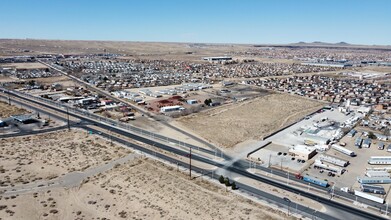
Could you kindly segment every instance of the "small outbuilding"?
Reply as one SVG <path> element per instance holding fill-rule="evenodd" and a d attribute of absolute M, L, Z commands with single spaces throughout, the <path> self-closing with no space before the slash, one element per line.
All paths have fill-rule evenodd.
<path fill-rule="evenodd" d="M 26 124 L 34 120 L 32 119 L 31 115 L 14 115 L 10 117 L 12 118 L 16 121 L 21 123 Z"/>
<path fill-rule="evenodd" d="M 193 104 L 197 104 L 198 103 L 197 100 L 187 100 L 187 103 L 192 105 Z"/>
<path fill-rule="evenodd" d="M 160 108 L 160 112 L 165 113 L 169 112 L 180 111 L 185 110 L 185 108 L 181 106 L 165 106 L 167 107 L 162 107 Z"/>

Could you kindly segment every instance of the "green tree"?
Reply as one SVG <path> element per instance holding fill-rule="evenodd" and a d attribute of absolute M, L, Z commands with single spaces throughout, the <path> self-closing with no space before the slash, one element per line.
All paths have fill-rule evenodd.
<path fill-rule="evenodd" d="M 212 100 L 210 99 L 205 99 L 204 104 L 207 106 L 211 105 L 209 104 L 212 103 Z"/>
<path fill-rule="evenodd" d="M 224 180 L 224 184 L 227 186 L 230 186 L 231 185 L 228 177 L 227 176 Z"/>
<path fill-rule="evenodd" d="M 225 181 L 225 180 L 223 176 L 222 175 L 219 177 L 219 181 L 222 185 Z"/>
<path fill-rule="evenodd" d="M 377 137 L 376 136 L 373 132 L 369 132 L 368 134 L 368 138 L 372 139 L 376 139 Z"/>
<path fill-rule="evenodd" d="M 235 182 L 232 182 L 231 186 L 232 190 L 236 190 L 237 189 L 236 184 Z"/>

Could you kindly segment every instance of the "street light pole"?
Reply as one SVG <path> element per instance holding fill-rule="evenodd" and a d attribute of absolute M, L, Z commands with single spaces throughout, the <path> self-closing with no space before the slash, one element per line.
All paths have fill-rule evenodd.
<path fill-rule="evenodd" d="M 271 154 L 269 154 L 269 159 L 268 168 L 270 168 L 271 162 Z"/>
<path fill-rule="evenodd" d="M 281 171 L 282 169 L 282 164 L 283 158 L 281 158 L 280 169 Z"/>

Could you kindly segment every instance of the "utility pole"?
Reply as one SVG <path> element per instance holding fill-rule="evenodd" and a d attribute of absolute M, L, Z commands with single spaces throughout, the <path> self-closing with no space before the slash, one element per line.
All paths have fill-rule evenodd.
<path fill-rule="evenodd" d="M 268 168 L 270 168 L 271 162 L 271 154 L 269 154 L 269 159 Z"/>
<path fill-rule="evenodd" d="M 189 162 L 189 166 L 190 174 L 189 172 L 190 179 L 191 181 L 191 174 L 192 168 L 191 164 L 192 158 L 192 148 L 190 147 Z"/>
<path fill-rule="evenodd" d="M 70 130 L 70 126 L 69 115 L 69 109 L 67 105 L 67 122 L 68 130 Z"/>
<path fill-rule="evenodd" d="M 334 196 L 335 184 L 334 182 L 332 189 L 331 198 L 335 197 Z"/>
<path fill-rule="evenodd" d="M 11 105 L 11 101 L 10 92 L 8 90 L 7 94 L 8 92 L 8 104 Z"/>
<path fill-rule="evenodd" d="M 111 129 L 109 131 L 110 141 L 110 145 L 114 145 L 113 144 L 112 138 L 113 140 Z"/>

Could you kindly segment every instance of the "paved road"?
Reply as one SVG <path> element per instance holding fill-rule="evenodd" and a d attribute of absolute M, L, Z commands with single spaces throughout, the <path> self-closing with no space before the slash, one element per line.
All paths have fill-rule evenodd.
<path fill-rule="evenodd" d="M 68 77 L 80 84 L 85 86 L 90 89 L 98 93 L 118 102 L 121 102 L 131 106 L 138 111 L 154 120 L 157 123 L 159 123 L 167 127 L 177 131 L 189 137 L 194 140 L 198 141 L 198 142 L 203 144 L 215 150 L 221 150 L 210 143 L 175 126 L 172 125 L 165 121 L 157 120 L 155 120 L 155 118 L 153 114 L 134 104 L 125 100 L 116 97 L 107 92 L 96 87 L 76 77 L 71 75 L 64 71 L 54 66 L 38 60 L 38 62 L 50 68 L 51 68 Z"/>
<path fill-rule="evenodd" d="M 12 195 L 29 193 L 43 191 L 50 189 L 57 188 L 70 188 L 79 186 L 83 180 L 87 179 L 87 178 L 106 171 L 111 169 L 118 164 L 122 164 L 141 156 L 133 153 L 124 157 L 96 167 L 89 168 L 84 171 L 77 171 L 66 174 L 56 179 L 45 181 L 40 181 L 28 184 L 13 186 L 15 187 L 0 187 L 0 191 L 5 191 L 2 195 Z"/>
<path fill-rule="evenodd" d="M 197 155 L 193 155 L 193 159 L 202 162 L 220 167 L 225 169 L 229 172 L 235 173 L 242 176 L 269 184 L 270 185 L 298 194 L 330 206 L 343 211 L 350 212 L 360 217 L 364 217 L 368 219 L 380 219 L 379 216 L 374 215 L 361 210 L 356 209 L 352 207 L 330 200 L 324 198 L 292 187 L 281 183 L 275 182 L 267 178 L 249 173 L 246 170 L 247 166 L 247 162 L 243 161 L 238 161 L 227 167 L 224 163 L 219 163 L 215 161 Z M 141 142 L 158 147 L 166 151 L 174 153 L 180 156 L 186 156 L 188 152 L 162 144 L 146 138 L 138 136 L 122 130 L 115 127 L 110 126 L 100 122 L 97 122 L 85 117 L 77 115 L 72 116 L 77 117 L 85 121 L 95 123 L 100 127 L 111 131 L 121 135 L 129 136 L 134 139 Z M 183 166 L 188 166 L 182 162 L 153 151 L 131 143 L 119 139 L 120 140 L 115 140 L 121 142 L 125 145 L 141 151 L 152 155 L 157 154 L 159 158 L 163 159 L 170 162 L 175 162 Z M 198 168 L 199 173 L 206 173 L 211 171 Z M 261 191 L 257 192 L 259 195 L 263 195 L 266 193 Z M 53 110 L 60 111 L 57 109 L 53 108 Z M 110 138 L 117 139 L 115 136 Z M 318 213 L 317 216 L 322 214 L 324 213 Z"/>

